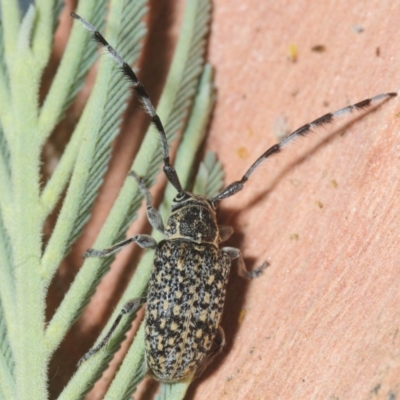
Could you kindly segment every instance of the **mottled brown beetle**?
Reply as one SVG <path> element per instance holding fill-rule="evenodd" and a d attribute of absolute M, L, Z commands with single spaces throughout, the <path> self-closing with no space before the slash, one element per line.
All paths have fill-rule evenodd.
<path fill-rule="evenodd" d="M 151 195 L 142 180 L 133 171 L 129 174 L 135 179 L 146 202 L 148 220 L 153 227 L 164 234 L 165 239 L 158 243 L 150 235 L 136 235 L 102 251 L 91 249 L 85 253 L 85 257 L 104 257 L 114 253 L 134 241 L 142 248 L 150 248 L 155 250 L 154 261 L 146 299 L 132 299 L 125 305 L 109 331 L 100 343 L 83 356 L 79 363 L 83 362 L 106 345 L 123 315 L 135 312 L 147 301 L 145 317 L 145 343 L 147 367 L 155 379 L 165 382 L 178 381 L 192 374 L 200 374 L 205 367 L 222 349 L 225 343 L 224 334 L 220 324 L 225 298 L 226 287 L 232 259 L 238 259 L 239 271 L 242 276 L 249 278 L 257 277 L 268 264 L 265 263 L 252 272 L 247 272 L 240 250 L 232 247 L 219 247 L 220 243 L 228 239 L 233 232 L 232 228 L 218 225 L 216 215 L 216 207 L 219 201 L 235 194 L 243 189 L 245 183 L 257 167 L 268 157 L 278 152 L 296 137 L 304 136 L 315 128 L 333 121 L 335 117 L 368 107 L 373 103 L 396 95 L 396 93 L 382 94 L 323 116 L 301 127 L 267 150 L 255 161 L 241 179 L 230 184 L 215 197 L 208 198 L 184 191 L 174 168 L 170 163 L 168 145 L 163 126 L 144 88 L 131 68 L 108 43 L 100 33 L 89 23 L 75 13 L 71 13 L 72 17 L 80 21 L 93 35 L 98 44 L 105 47 L 121 68 L 124 74 L 131 82 L 135 91 L 159 133 L 161 140 L 164 163 L 163 169 L 169 181 L 176 189 L 178 193 L 172 204 L 171 212 L 165 228 L 160 214 L 152 205 Z"/>

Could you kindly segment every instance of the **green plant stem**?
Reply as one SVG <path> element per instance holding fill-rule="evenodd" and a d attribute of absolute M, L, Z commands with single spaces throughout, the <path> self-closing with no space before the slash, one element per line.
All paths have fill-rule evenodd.
<path fill-rule="evenodd" d="M 47 397 L 47 385 L 46 366 L 48 361 L 43 345 L 44 314 L 45 304 L 45 292 L 42 282 L 37 275 L 40 264 L 43 221 L 40 217 L 39 194 L 40 181 L 39 170 L 40 148 L 38 143 L 35 128 L 37 121 L 37 92 L 42 72 L 29 47 L 30 36 L 35 15 L 32 7 L 23 20 L 13 54 L 8 53 L 7 64 L 9 68 L 11 101 L 12 105 L 13 131 L 4 133 L 7 138 L 13 137 L 10 143 L 13 194 L 12 205 L 12 225 L 8 226 L 12 247 L 14 267 L 16 311 L 17 320 L 16 335 L 9 335 L 10 345 L 14 354 L 17 397 L 43 399 Z"/>
<path fill-rule="evenodd" d="M 42 71 L 47 65 L 50 55 L 53 39 L 53 11 L 55 0 L 36 0 L 35 5 L 38 18 L 35 22 L 35 27 L 31 45 L 32 52 L 37 60 L 38 68 Z"/>
<path fill-rule="evenodd" d="M 2 19 L 3 31 L 3 40 L 5 55 L 6 60 L 10 60 L 17 44 L 16 39 L 18 36 L 20 25 L 20 13 L 18 3 L 17 1 L 1 0 Z"/>

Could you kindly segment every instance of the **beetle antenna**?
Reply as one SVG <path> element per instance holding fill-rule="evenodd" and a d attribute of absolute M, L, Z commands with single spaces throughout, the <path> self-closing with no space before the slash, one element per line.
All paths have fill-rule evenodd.
<path fill-rule="evenodd" d="M 231 196 L 242 190 L 252 173 L 269 157 L 279 152 L 294 139 L 305 136 L 317 128 L 333 122 L 337 117 L 349 114 L 353 112 L 369 108 L 375 103 L 382 100 L 385 100 L 391 97 L 397 96 L 397 93 L 392 92 L 378 95 L 349 106 L 340 109 L 334 112 L 328 113 L 318 118 L 310 123 L 304 125 L 288 135 L 278 143 L 272 146 L 261 155 L 250 167 L 240 180 L 234 182 L 229 185 L 219 194 L 210 200 L 213 202 L 217 202 L 223 199 Z"/>
<path fill-rule="evenodd" d="M 74 12 L 71 12 L 71 17 L 81 22 L 84 27 L 93 34 L 95 41 L 101 46 L 107 49 L 112 58 L 119 64 L 122 71 L 125 76 L 131 82 L 135 92 L 139 99 L 145 111 L 150 117 L 152 122 L 159 134 L 161 141 L 161 145 L 164 163 L 163 170 L 167 178 L 179 193 L 183 193 L 183 190 L 176 171 L 174 167 L 170 163 L 169 148 L 164 128 L 162 123 L 151 101 L 145 88 L 129 64 L 123 60 L 123 59 L 96 28 L 83 18 Z"/>

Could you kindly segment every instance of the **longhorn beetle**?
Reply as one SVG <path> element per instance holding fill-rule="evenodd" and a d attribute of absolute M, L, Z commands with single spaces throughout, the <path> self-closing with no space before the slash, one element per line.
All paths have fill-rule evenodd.
<path fill-rule="evenodd" d="M 238 259 L 239 274 L 249 279 L 260 275 L 268 263 L 263 263 L 260 267 L 251 272 L 247 270 L 240 250 L 232 247 L 219 247 L 220 243 L 228 239 L 234 231 L 231 227 L 217 225 L 216 208 L 220 201 L 239 192 L 259 165 L 269 157 L 279 152 L 295 138 L 307 135 L 315 128 L 329 123 L 339 116 L 370 107 L 373 103 L 395 96 L 396 92 L 381 94 L 325 115 L 299 128 L 265 151 L 250 167 L 241 179 L 230 184 L 214 197 L 208 198 L 185 191 L 182 187 L 175 169 L 170 163 L 169 150 L 163 126 L 145 89 L 132 69 L 109 44 L 103 36 L 88 22 L 76 14 L 71 12 L 72 17 L 80 21 L 86 29 L 90 31 L 99 45 L 104 46 L 132 84 L 134 90 L 159 134 L 164 163 L 163 170 L 168 180 L 178 192 L 172 203 L 171 212 L 165 227 L 160 214 L 152 205 L 151 196 L 142 179 L 132 171 L 128 174 L 134 178 L 146 202 L 148 219 L 153 228 L 159 230 L 166 238 L 158 243 L 149 235 L 140 234 L 127 239 L 109 248 L 102 250 L 89 249 L 83 257 L 107 257 L 134 241 L 141 247 L 156 250 L 146 299 L 139 298 L 130 300 L 123 308 L 109 331 L 100 343 L 85 354 L 79 362 L 80 364 L 99 351 L 106 345 L 123 316 L 137 311 L 143 303 L 147 302 L 144 321 L 145 325 L 145 347 L 147 368 L 155 379 L 165 382 L 178 381 L 192 374 L 199 375 L 207 365 L 222 349 L 225 343 L 224 334 L 220 324 L 225 298 L 226 287 L 232 259 Z"/>

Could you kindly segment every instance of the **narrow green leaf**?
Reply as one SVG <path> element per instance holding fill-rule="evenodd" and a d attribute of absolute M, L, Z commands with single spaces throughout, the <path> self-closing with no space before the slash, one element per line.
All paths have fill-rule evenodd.
<path fill-rule="evenodd" d="M 214 197 L 222 190 L 224 181 L 224 172 L 222 166 L 218 160 L 215 153 L 211 152 L 207 152 L 203 161 L 200 165 L 198 175 L 197 173 L 195 184 L 193 189 L 194 193 L 206 193 L 207 197 Z"/>
<path fill-rule="evenodd" d="M 55 0 L 55 2 L 53 8 L 53 35 L 57 27 L 57 23 L 64 6 L 64 0 Z"/>
<path fill-rule="evenodd" d="M 0 300 L 0 352 L 2 356 L 7 364 L 7 366 L 10 371 L 13 369 L 13 365 L 12 352 L 10 347 L 10 343 L 8 337 L 7 324 L 5 319 L 3 306 Z"/>
<path fill-rule="evenodd" d="M 53 42 L 53 31 L 55 15 L 54 14 L 54 6 L 55 0 L 36 0 L 35 5 L 37 16 L 31 42 L 32 51 L 38 64 L 38 68 L 43 71 L 49 60 Z"/>
<path fill-rule="evenodd" d="M 17 1 L 1 0 L 1 16 L 3 29 L 2 31 L 3 35 L 2 38 L 4 49 L 5 58 L 7 65 L 10 61 L 10 58 L 14 51 L 14 49 L 17 44 L 18 33 L 20 25 L 20 17 L 21 19 L 18 3 Z"/>
<path fill-rule="evenodd" d="M 122 78 L 118 67 L 113 65 L 113 75 L 106 95 L 105 110 L 102 118 L 101 125 L 92 166 L 89 172 L 90 179 L 87 183 L 87 189 L 84 198 L 82 199 L 81 206 L 74 228 L 69 239 L 68 247 L 73 242 L 80 233 L 84 224 L 88 221 L 90 210 L 94 200 L 94 196 L 97 192 L 103 180 L 103 177 L 107 169 L 111 151 L 110 144 L 119 132 L 119 127 L 122 120 L 122 115 L 126 108 L 127 101 L 131 94 L 130 90 L 128 90 L 128 83 Z M 121 29 L 118 35 L 117 43 L 121 43 L 121 47 L 128 47 L 132 50 L 128 55 L 122 54 L 125 60 L 130 64 L 135 63 L 137 59 L 133 59 L 134 56 L 138 57 L 141 46 L 141 41 L 146 31 L 142 20 L 144 15 L 147 11 L 144 1 L 137 1 L 133 3 L 134 7 L 123 7 L 122 21 L 118 21 L 118 25 Z M 112 59 L 107 61 L 112 64 Z"/>
<path fill-rule="evenodd" d="M 32 39 L 32 35 L 36 16 L 37 15 L 37 11 L 36 7 L 31 3 L 25 15 L 22 20 L 20 27 L 18 38 L 18 47 L 25 51 L 30 52 L 31 48 L 30 47 Z"/>
<path fill-rule="evenodd" d="M 41 108 L 39 118 L 39 129 L 42 142 L 46 140 L 69 106 L 75 98 L 77 93 L 82 87 L 89 68 L 93 65 L 96 58 L 96 46 L 88 46 L 89 38 L 86 31 L 80 25 L 74 24 L 70 37 L 59 66 L 48 93 Z M 45 217 L 51 212 L 62 193 L 72 172 L 76 154 L 81 138 L 76 130 L 64 153 L 56 170 L 43 190 L 42 199 Z M 85 2 L 79 2 L 78 11 L 89 18 L 93 17 L 94 22 L 98 24 L 99 28 L 103 28 L 107 1 L 86 0 Z"/>
<path fill-rule="evenodd" d="M 96 58 L 96 46 L 88 46 L 89 38 L 86 31 L 78 24 L 74 24 L 70 36 L 68 43 L 63 55 L 55 77 L 54 78 L 50 89 L 44 101 L 41 111 L 39 122 L 43 141 L 49 136 L 55 126 L 59 121 L 67 108 L 75 98 L 77 93 L 82 87 L 89 68 L 92 66 Z M 77 11 L 88 18 L 92 19 L 101 30 L 104 25 L 104 17 L 105 19 L 107 0 L 88 0 L 79 3 Z"/>
<path fill-rule="evenodd" d="M 3 303 L 0 300 L 0 391 L 4 396 L 4 398 L 14 398 L 15 382 L 12 373 L 14 366 L 9 340 L 8 338 L 7 325 L 4 313 Z M 15 314 L 13 316 L 15 319 Z M 4 266 L 7 268 L 8 266 Z"/>
<path fill-rule="evenodd" d="M 118 372 L 103 400 L 112 400 L 116 399 L 121 400 L 129 400 L 135 391 L 137 386 L 145 376 L 147 369 L 145 362 L 144 343 L 144 325 L 142 324 L 137 333 L 135 338 L 135 342 L 130 347 Z"/>
<path fill-rule="evenodd" d="M 43 257 L 43 269 L 47 279 L 51 279 L 61 261 L 73 242 L 80 233 L 84 224 L 90 216 L 90 211 L 108 165 L 110 150 L 110 144 L 118 132 L 122 114 L 126 106 L 126 101 L 130 93 L 127 82 L 121 77 L 117 67 L 110 59 L 102 58 L 95 86 L 76 129 L 83 132 L 84 139 L 81 144 L 77 161 L 74 168 L 74 172 L 57 222 Z M 110 31 L 111 41 L 117 43 L 134 42 L 138 46 L 145 31 L 141 20 L 145 11 L 144 2 L 130 3 L 136 17 L 132 19 L 127 6 L 120 2 L 118 6 L 110 9 L 109 23 L 115 31 Z M 138 36 L 132 37 L 132 24 L 142 25 Z M 127 60 L 132 61 L 131 56 Z M 137 8 L 141 5 L 141 9 Z"/>
<path fill-rule="evenodd" d="M 3 185 L 9 184 L 11 171 L 10 168 L 10 155 L 9 148 L 2 125 L 4 120 L 9 113 L 9 108 L 10 100 L 9 95 L 8 77 L 5 59 L 3 40 L 0 40 L 0 172 L 1 170 L 0 182 L 2 182 L 3 186 L 0 190 L 1 194 L 7 192 L 7 186 Z M 3 23 L 0 18 L 0 38 L 4 38 L 3 31 Z"/>
<path fill-rule="evenodd" d="M 213 71 L 211 65 L 205 64 L 203 72 L 199 84 L 196 97 L 186 129 L 181 142 L 179 148 L 174 165 L 179 174 L 180 180 L 183 187 L 188 190 L 190 189 L 190 181 L 193 176 L 193 172 L 194 160 L 198 152 L 205 135 L 209 121 L 211 112 L 215 101 L 215 91 L 213 83 Z M 160 211 L 164 219 L 169 215 L 171 203 L 177 192 L 169 182 L 166 189 L 163 202 L 160 207 Z M 198 191 L 198 194 L 207 192 Z"/>
<path fill-rule="evenodd" d="M 11 333 L 14 333 L 14 328 L 16 323 L 15 314 L 15 289 L 14 285 L 12 253 L 10 239 L 5 228 L 2 216 L 0 214 L 0 266 L 1 264 L 0 273 L 0 297 L 2 308 L 2 317 L 10 330 L 11 328 Z"/>
<path fill-rule="evenodd" d="M 160 394 L 155 395 L 155 400 L 177 400 L 184 399 L 185 395 L 193 377 L 192 375 L 185 379 L 185 380 L 170 384 L 166 383 L 162 384 Z"/>

